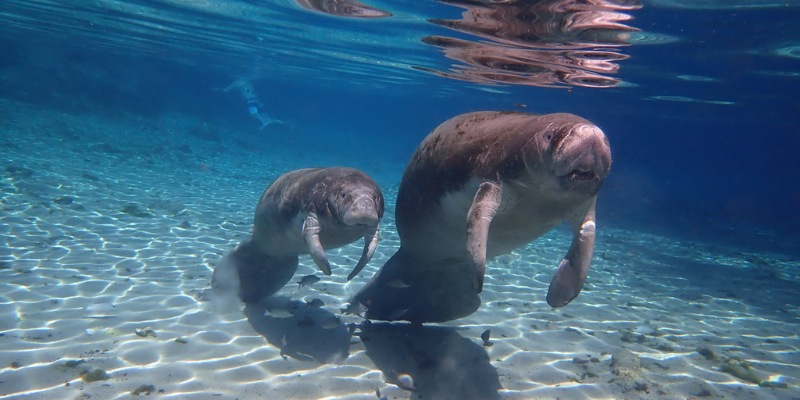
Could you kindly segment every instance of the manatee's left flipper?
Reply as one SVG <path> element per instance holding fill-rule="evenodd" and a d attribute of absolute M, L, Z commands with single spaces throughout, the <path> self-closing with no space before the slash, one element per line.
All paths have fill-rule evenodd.
<path fill-rule="evenodd" d="M 316 213 L 310 213 L 305 219 L 303 223 L 302 232 L 305 241 L 309 251 L 309 253 L 315 263 L 325 275 L 331 275 L 331 270 L 329 262 L 325 254 L 325 251 L 321 243 L 319 235 L 321 229 Z"/>
<path fill-rule="evenodd" d="M 364 240 L 365 240 L 363 249 L 362 254 L 357 264 L 352 272 L 348 275 L 347 280 L 350 280 L 358 274 L 371 259 L 377 247 L 379 239 L 379 226 L 377 226 L 374 232 L 370 235 L 365 235 Z"/>
<path fill-rule="evenodd" d="M 548 304 L 553 307 L 560 307 L 566 305 L 579 295 L 587 276 L 594 249 L 596 224 L 595 217 L 596 195 L 590 201 L 584 214 L 579 214 L 570 219 L 573 235 L 571 246 L 567 254 L 560 264 L 556 273 L 549 286 L 547 297 Z"/>
<path fill-rule="evenodd" d="M 467 215 L 467 250 L 470 255 L 473 286 L 477 293 L 481 292 L 483 287 L 487 254 L 487 247 L 490 224 L 500 206 L 502 197 L 502 188 L 499 184 L 491 182 L 483 182 L 479 186 Z"/>

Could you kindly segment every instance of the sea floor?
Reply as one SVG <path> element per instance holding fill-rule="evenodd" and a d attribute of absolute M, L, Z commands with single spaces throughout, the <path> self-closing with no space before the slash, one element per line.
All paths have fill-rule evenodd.
<path fill-rule="evenodd" d="M 400 245 L 392 221 L 394 196 L 403 165 L 386 165 L 347 154 L 320 152 L 280 138 L 280 129 L 252 133 L 274 143 L 258 147 L 240 143 L 204 123 L 175 115 L 152 121 L 132 116 L 79 115 L 45 110 L 0 99 L 0 369 L 0 397 L 42 399 L 126 399 L 145 395 L 166 399 L 377 399 L 376 390 L 390 399 L 800 399 L 800 290 L 797 259 L 787 254 L 740 250 L 724 245 L 600 225 L 595 260 L 584 292 L 565 308 L 551 309 L 544 298 L 554 268 L 570 244 L 567 230 L 557 230 L 519 250 L 490 261 L 480 310 L 465 318 L 441 325 L 366 324 L 356 315 L 339 315 L 349 299 Z M 314 273 L 322 279 L 309 287 L 291 283 L 265 304 L 224 306 L 215 300 L 209 282 L 215 263 L 249 233 L 255 204 L 263 189 L 282 172 L 298 167 L 346 164 L 348 159 L 377 179 L 389 203 L 378 251 L 369 266 L 350 282 L 345 279 L 362 252 L 358 244 L 327 252 L 334 268 L 333 276 L 320 275 L 308 257 L 303 257 L 295 280 Z M 490 333 L 490 347 L 480 337 L 487 329 Z M 351 336 L 348 324 L 359 324 Z"/>

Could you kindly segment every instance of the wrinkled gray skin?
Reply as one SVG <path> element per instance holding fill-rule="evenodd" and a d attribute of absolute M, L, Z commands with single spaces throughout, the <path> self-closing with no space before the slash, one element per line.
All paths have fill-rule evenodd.
<path fill-rule="evenodd" d="M 401 241 L 400 249 L 350 302 L 366 308 L 365 318 L 383 320 L 404 320 L 416 323 L 449 321 L 471 314 L 479 307 L 487 259 L 509 252 L 532 241 L 565 220 L 572 226 L 573 238 L 571 246 L 558 268 L 548 290 L 547 301 L 553 307 L 564 306 L 579 295 L 587 275 L 595 240 L 595 206 L 597 194 L 610 169 L 611 160 L 609 144 L 603 132 L 593 124 L 575 115 L 560 113 L 539 116 L 512 112 L 474 112 L 455 117 L 438 126 L 419 146 L 406 167 L 398 195 L 396 210 L 396 222 Z"/>
<path fill-rule="evenodd" d="M 361 257 L 348 279 L 352 278 L 361 271 L 372 256 L 377 246 L 379 234 L 379 224 L 384 212 L 384 201 L 381 191 L 373 180 L 361 171 L 349 167 L 299 169 L 285 174 L 271 184 L 263 194 L 256 209 L 252 238 L 243 242 L 232 252 L 222 259 L 215 270 L 211 285 L 218 291 L 235 291 L 244 302 L 255 302 L 275 293 L 289 281 L 297 269 L 299 254 L 309 254 L 321 271 L 327 275 L 331 274 L 330 264 L 325 254 L 325 249 L 339 248 L 363 237 L 364 245 Z"/>

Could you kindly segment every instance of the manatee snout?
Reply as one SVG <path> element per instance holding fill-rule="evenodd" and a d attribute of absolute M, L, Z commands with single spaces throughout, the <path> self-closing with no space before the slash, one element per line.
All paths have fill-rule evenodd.
<path fill-rule="evenodd" d="M 362 225 L 374 227 L 378 225 L 380 220 L 379 212 L 376 206 L 374 196 L 366 194 L 361 194 L 356 197 L 343 216 L 342 221 L 347 225 Z"/>
<path fill-rule="evenodd" d="M 379 235 L 379 224 L 383 214 L 383 198 L 379 191 L 377 192 L 359 192 L 353 195 L 353 200 L 342 214 L 341 221 L 348 226 L 364 232 L 364 246 L 361 257 L 352 272 L 348 275 L 347 280 L 350 280 L 360 272 L 371 258 L 377 247 Z"/>
<path fill-rule="evenodd" d="M 575 126 L 556 148 L 553 157 L 555 175 L 562 179 L 562 183 L 568 186 L 590 186 L 598 189 L 600 184 L 606 178 L 610 170 L 611 159 L 610 148 L 606 137 L 600 129 L 593 125 L 584 123 Z"/>

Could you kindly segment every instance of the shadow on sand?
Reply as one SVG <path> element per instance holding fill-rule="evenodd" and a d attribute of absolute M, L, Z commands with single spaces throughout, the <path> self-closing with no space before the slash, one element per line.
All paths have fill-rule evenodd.
<path fill-rule="evenodd" d="M 375 323 L 363 322 L 355 332 L 364 344 L 367 355 L 382 372 L 387 382 L 416 393 L 413 398 L 445 400 L 452 399 L 466 400 L 473 399 L 489 400 L 501 398 L 498 392 L 501 387 L 496 369 L 490 364 L 488 354 L 481 345 L 460 335 L 456 328 L 437 326 L 416 326 L 405 323 Z M 244 313 L 252 327 L 272 345 L 280 349 L 282 356 L 304 361 L 341 364 L 347 360 L 353 335 L 348 327 L 335 315 L 321 308 L 310 306 L 304 302 L 283 297 L 271 297 L 263 301 L 246 305 Z"/>
<path fill-rule="evenodd" d="M 413 380 L 414 390 L 418 396 L 413 398 L 432 399 L 479 399 L 483 400 L 500 399 L 498 392 L 501 387 L 496 369 L 490 364 L 488 355 L 482 346 L 458 334 L 455 328 L 436 326 L 414 326 L 403 323 L 373 323 L 363 325 L 359 335 L 367 350 L 367 354 L 377 367 L 381 370 L 388 381 L 402 387 L 406 386 L 409 381 L 404 381 L 404 376 L 410 376 Z"/>
<path fill-rule="evenodd" d="M 244 309 L 244 313 L 252 327 L 260 334 L 264 336 L 271 345 L 281 349 L 281 355 L 304 361 L 315 361 L 323 364 L 332 363 L 341 363 L 348 357 L 351 335 L 347 328 L 336 316 L 321 308 L 310 306 L 304 302 L 283 297 L 271 297 L 258 303 L 248 303 Z M 265 309 L 272 312 L 265 315 Z"/>

